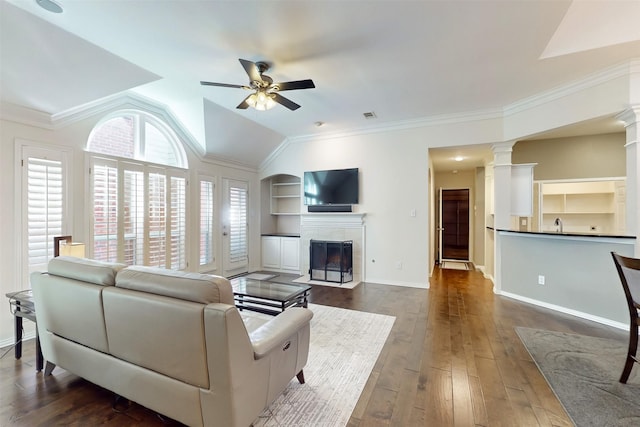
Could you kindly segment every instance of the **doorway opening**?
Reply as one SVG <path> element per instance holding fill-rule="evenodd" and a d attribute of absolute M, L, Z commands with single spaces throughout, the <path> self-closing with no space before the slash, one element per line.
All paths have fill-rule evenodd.
<path fill-rule="evenodd" d="M 469 246 L 470 238 L 469 231 L 470 193 L 469 189 L 444 189 L 440 188 L 440 197 L 439 258 L 441 264 L 444 260 L 465 261 L 469 261 Z"/>

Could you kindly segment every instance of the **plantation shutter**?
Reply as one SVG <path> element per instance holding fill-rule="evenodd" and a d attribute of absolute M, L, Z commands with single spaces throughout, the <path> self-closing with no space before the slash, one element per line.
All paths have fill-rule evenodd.
<path fill-rule="evenodd" d="M 185 252 L 186 242 L 186 178 L 172 176 L 170 180 L 171 187 L 170 192 L 170 269 L 182 269 L 186 268 L 186 256 Z"/>
<path fill-rule="evenodd" d="M 115 161 L 104 159 L 97 159 L 93 162 L 92 173 L 93 221 L 93 258 L 100 261 L 115 262 L 118 260 L 118 228 L 118 174 L 117 165 Z"/>
<path fill-rule="evenodd" d="M 204 269 L 208 267 L 212 268 L 215 260 L 214 255 L 214 183 L 212 179 L 206 178 L 200 179 L 200 211 L 199 240 L 200 244 L 199 248 L 199 266 Z"/>
<path fill-rule="evenodd" d="M 142 163 L 97 157 L 92 157 L 92 191 L 94 211 L 93 220 L 93 258 L 99 260 L 124 263 L 128 265 L 145 265 L 177 269 L 186 269 L 186 172 L 157 166 L 146 166 Z"/>
<path fill-rule="evenodd" d="M 124 257 L 123 262 L 129 265 L 144 264 L 144 202 L 145 198 L 144 183 L 144 175 L 142 171 L 134 170 L 124 170 L 124 199 L 123 203 L 124 207 L 123 216 L 124 236 Z"/>
<path fill-rule="evenodd" d="M 229 190 L 229 203 L 230 207 L 229 230 L 229 261 L 232 263 L 248 262 L 247 218 L 247 189 L 243 186 L 238 186 L 231 184 Z"/>
<path fill-rule="evenodd" d="M 63 162 L 59 160 L 52 160 L 35 157 L 28 157 L 26 162 L 27 174 L 27 189 L 26 193 L 27 203 L 27 255 L 28 275 L 31 271 L 46 270 L 49 259 L 53 257 L 53 237 L 63 235 L 64 195 L 64 179 Z"/>
<path fill-rule="evenodd" d="M 166 189 L 166 178 L 164 174 L 158 173 L 149 173 L 148 198 L 148 253 L 148 260 L 147 265 L 161 267 L 165 267 L 166 261 L 166 236 L 167 232 Z"/>

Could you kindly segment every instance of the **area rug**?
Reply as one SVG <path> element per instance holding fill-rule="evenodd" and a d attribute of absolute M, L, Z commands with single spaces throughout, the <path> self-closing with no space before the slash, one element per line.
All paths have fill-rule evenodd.
<path fill-rule="evenodd" d="M 310 304 L 309 308 L 313 311 L 314 316 L 311 322 L 311 333 L 309 358 L 304 370 L 306 384 L 301 384 L 294 378 L 280 397 L 253 423 L 254 427 L 297 426 L 337 427 L 346 425 L 392 328 L 396 317 Z"/>
<path fill-rule="evenodd" d="M 251 273 L 249 274 L 241 277 L 247 278 L 245 279 L 262 280 L 269 280 L 277 276 L 276 274 L 267 274 L 255 273 Z"/>
<path fill-rule="evenodd" d="M 636 364 L 626 385 L 618 382 L 626 357 L 627 345 L 618 341 L 594 337 L 518 327 L 516 331 L 533 359 L 569 415 L 578 427 L 631 426 L 640 426 L 640 367 Z"/>
<path fill-rule="evenodd" d="M 465 262 L 449 261 L 443 261 L 440 267 L 444 269 L 466 270 L 470 270 L 469 263 Z"/>

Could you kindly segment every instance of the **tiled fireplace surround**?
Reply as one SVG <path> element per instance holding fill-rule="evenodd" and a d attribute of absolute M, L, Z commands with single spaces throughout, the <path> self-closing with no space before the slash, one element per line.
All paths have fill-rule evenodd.
<path fill-rule="evenodd" d="M 308 275 L 310 262 L 309 256 L 310 240 L 339 241 L 353 241 L 353 283 L 356 284 L 362 281 L 364 277 L 365 213 L 309 213 L 307 214 L 302 214 L 300 227 L 301 233 L 301 252 L 302 270 L 303 274 Z"/>

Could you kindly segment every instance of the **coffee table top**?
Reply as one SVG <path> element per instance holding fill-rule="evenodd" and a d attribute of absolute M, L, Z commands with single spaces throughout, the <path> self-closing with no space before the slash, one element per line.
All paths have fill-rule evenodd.
<path fill-rule="evenodd" d="M 311 286 L 300 284 L 288 284 L 250 279 L 240 277 L 231 280 L 234 294 L 244 296 L 261 298 L 283 302 L 289 301 L 299 295 L 311 289 Z"/>

